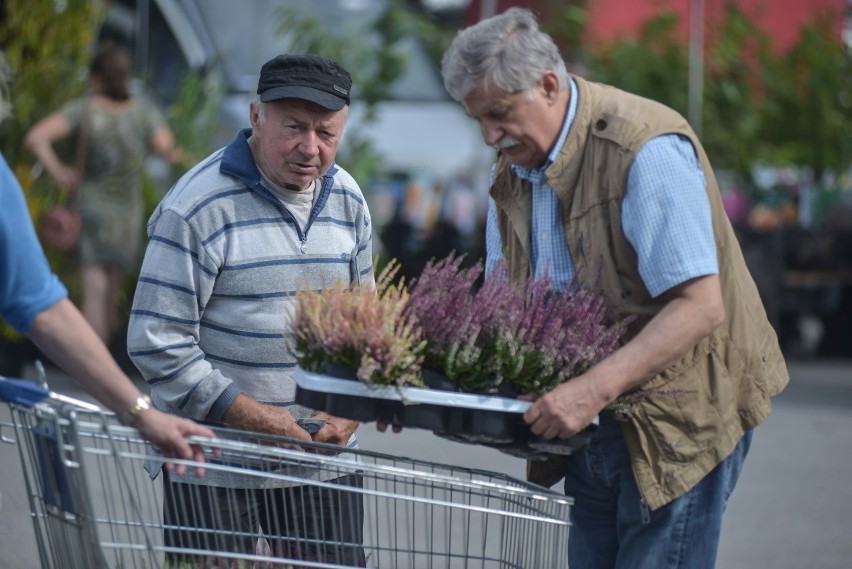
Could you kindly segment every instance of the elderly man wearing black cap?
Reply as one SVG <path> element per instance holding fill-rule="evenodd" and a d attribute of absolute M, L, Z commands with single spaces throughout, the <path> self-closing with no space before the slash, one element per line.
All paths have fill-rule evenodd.
<path fill-rule="evenodd" d="M 342 453 L 355 446 L 355 422 L 322 414 L 294 403 L 295 385 L 290 376 L 296 365 L 285 345 L 294 294 L 299 288 L 319 289 L 341 280 L 356 285 L 372 283 L 371 221 L 366 203 L 357 182 L 334 162 L 346 122 L 351 88 L 351 75 L 335 62 L 316 55 L 281 55 L 265 63 L 261 70 L 257 93 L 250 105 L 251 128 L 241 131 L 229 145 L 211 154 L 178 181 L 155 210 L 148 224 L 149 242 L 136 291 L 128 333 L 129 354 L 151 387 L 153 405 L 162 410 L 214 424 L 340 445 Z M 313 535 L 303 537 L 326 546 L 313 545 L 309 557 L 323 561 L 354 566 L 363 564 L 363 549 L 333 544 L 361 544 L 362 506 L 331 490 L 303 495 L 300 487 L 263 478 L 264 490 L 257 488 L 258 481 L 212 471 L 200 482 L 165 471 L 164 521 L 167 526 L 215 528 L 213 532 L 165 531 L 167 546 L 253 551 L 252 545 L 235 537 L 238 531 L 257 536 L 258 526 L 269 536 L 311 526 Z M 313 434 L 299 426 L 302 419 L 315 419 L 323 426 Z M 243 504 L 240 512 L 216 511 L 215 504 Z M 148 467 L 153 477 L 161 471 L 160 461 L 152 459 Z M 334 479 L 341 484 L 360 484 L 357 476 Z M 310 524 L 292 519 L 312 515 Z M 230 543 L 210 543 L 214 538 L 231 539 Z M 244 493 L 235 501 L 233 487 Z"/>

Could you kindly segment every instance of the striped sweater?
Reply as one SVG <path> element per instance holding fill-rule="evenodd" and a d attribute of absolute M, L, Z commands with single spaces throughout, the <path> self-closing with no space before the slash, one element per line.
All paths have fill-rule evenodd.
<path fill-rule="evenodd" d="M 201 421 L 218 422 L 240 392 L 265 404 L 288 407 L 295 418 L 312 416 L 314 412 L 294 404 L 295 385 L 290 375 L 297 364 L 286 348 L 286 336 L 296 291 L 301 288 L 319 289 L 339 281 L 366 282 L 372 278 L 371 221 L 365 200 L 354 178 L 334 165 L 321 179 L 321 192 L 312 210 L 307 228 L 304 233 L 284 206 L 263 185 L 247 142 L 252 130 L 242 130 L 230 144 L 202 161 L 172 187 L 148 222 L 149 241 L 136 290 L 128 331 L 129 354 L 150 386 L 153 402 L 159 409 Z"/>

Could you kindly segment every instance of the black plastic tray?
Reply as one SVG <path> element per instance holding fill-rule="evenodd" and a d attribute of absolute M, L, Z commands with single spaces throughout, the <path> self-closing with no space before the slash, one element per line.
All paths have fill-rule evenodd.
<path fill-rule="evenodd" d="M 293 377 L 297 383 L 296 403 L 337 416 L 363 422 L 380 421 L 405 427 L 427 429 L 442 437 L 455 441 L 488 446 L 518 457 L 533 459 L 544 459 L 547 453 L 567 455 L 587 445 L 596 423 L 571 438 L 548 440 L 533 434 L 521 417 L 532 403 L 525 401 L 490 395 L 483 395 L 414 387 L 368 386 L 359 381 L 312 373 L 298 368 Z"/>

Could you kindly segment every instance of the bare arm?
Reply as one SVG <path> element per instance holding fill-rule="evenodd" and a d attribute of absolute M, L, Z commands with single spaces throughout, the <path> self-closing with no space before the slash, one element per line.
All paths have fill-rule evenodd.
<path fill-rule="evenodd" d="M 248 431 L 267 433 L 307 441 L 315 440 L 321 442 L 345 446 L 359 424 L 358 422 L 330 416 L 324 413 L 320 413 L 313 418 L 318 419 L 324 419 L 328 421 L 313 437 L 297 423 L 293 416 L 285 409 L 262 404 L 245 394 L 239 394 L 223 417 L 224 422 L 235 428 Z"/>
<path fill-rule="evenodd" d="M 265 405 L 246 395 L 241 393 L 235 399 L 222 418 L 225 423 L 235 428 L 247 431 L 265 433 L 293 438 L 308 441 L 312 440 L 310 434 L 299 426 L 293 416 L 286 409 Z"/>
<path fill-rule="evenodd" d="M 36 344 L 48 357 L 72 376 L 89 392 L 108 408 L 118 413 L 130 407 L 141 394 L 129 378 L 124 374 L 99 338 L 76 307 L 67 299 L 63 299 L 36 316 L 29 335 Z M 167 414 L 152 408 L 141 413 L 133 424 L 146 438 L 159 447 L 165 456 L 204 461 L 201 447 L 187 444 L 185 437 L 192 435 L 216 437 L 211 430 L 186 419 Z M 182 473 L 185 468 L 178 466 L 178 472 Z"/>
<path fill-rule="evenodd" d="M 634 339 L 582 375 L 565 383 L 538 399 L 523 416 L 534 433 L 550 438 L 572 436 L 586 427 L 603 408 L 623 393 L 638 386 L 666 369 L 724 321 L 725 313 L 718 275 L 709 275 L 690 280 L 669 290 L 666 294 L 667 304 L 643 329 Z"/>
<path fill-rule="evenodd" d="M 70 126 L 63 115 L 58 113 L 54 113 L 44 118 L 34 125 L 26 135 L 24 143 L 49 174 L 61 188 L 67 191 L 74 191 L 80 184 L 80 173 L 74 168 L 63 163 L 56 153 L 53 147 L 53 143 L 68 136 L 70 132 Z"/>
<path fill-rule="evenodd" d="M 155 130 L 152 134 L 149 142 L 153 151 L 165 159 L 169 164 L 174 165 L 181 163 L 186 164 L 193 162 L 191 158 L 180 148 L 176 146 L 174 136 L 169 128 L 164 126 Z"/>

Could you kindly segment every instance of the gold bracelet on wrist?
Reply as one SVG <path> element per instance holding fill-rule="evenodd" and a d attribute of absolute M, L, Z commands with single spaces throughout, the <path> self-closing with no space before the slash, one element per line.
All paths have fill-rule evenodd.
<path fill-rule="evenodd" d="M 151 398 L 147 395 L 140 395 L 127 409 L 117 414 L 117 419 L 121 424 L 126 426 L 131 424 L 145 411 L 151 408 Z"/>

